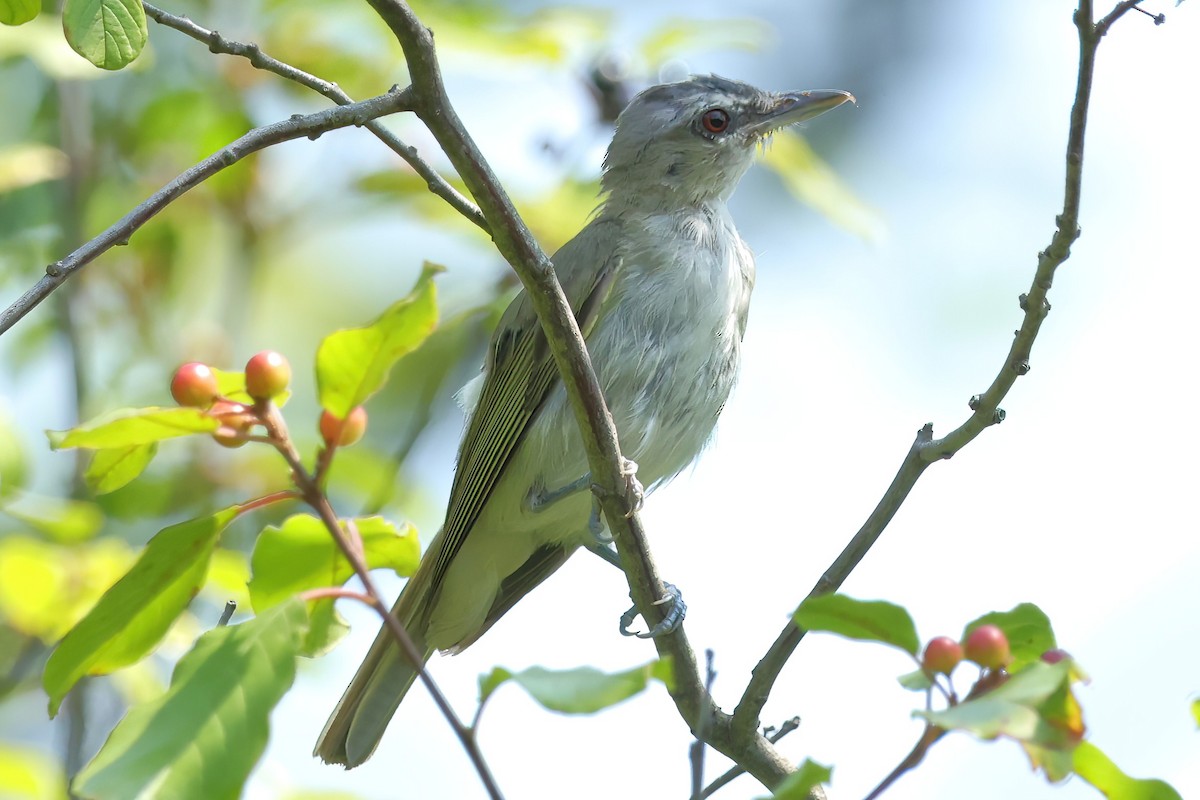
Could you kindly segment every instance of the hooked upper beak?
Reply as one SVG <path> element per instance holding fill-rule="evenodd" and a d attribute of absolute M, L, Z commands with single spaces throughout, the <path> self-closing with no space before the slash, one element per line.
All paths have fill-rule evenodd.
<path fill-rule="evenodd" d="M 848 92 L 837 90 L 806 90 L 786 93 L 779 95 L 776 105 L 746 127 L 750 133 L 764 135 L 792 124 L 807 120 L 822 114 L 847 102 L 856 103 L 854 96 Z"/>

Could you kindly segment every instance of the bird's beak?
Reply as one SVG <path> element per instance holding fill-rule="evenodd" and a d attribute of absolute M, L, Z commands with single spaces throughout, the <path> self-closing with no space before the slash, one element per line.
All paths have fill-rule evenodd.
<path fill-rule="evenodd" d="M 848 92 L 837 90 L 808 90 L 779 94 L 775 105 L 747 126 L 749 132 L 760 135 L 766 135 L 787 126 L 810 119 L 848 102 L 856 103 L 854 96 Z"/>

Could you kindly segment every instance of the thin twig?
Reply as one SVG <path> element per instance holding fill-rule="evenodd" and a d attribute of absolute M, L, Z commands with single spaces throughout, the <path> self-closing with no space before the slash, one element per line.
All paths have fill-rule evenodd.
<path fill-rule="evenodd" d="M 699 800 L 705 800 L 719 790 L 741 775 L 746 774 L 746 770 L 739 765 L 735 765 L 709 784 L 699 795 Z M 767 739 L 771 744 L 775 744 L 785 736 L 799 728 L 800 724 L 800 717 L 792 717 L 781 725 L 779 729 L 775 730 L 768 729 L 764 731 Z"/>
<path fill-rule="evenodd" d="M 705 746 L 706 724 L 707 720 L 702 720 L 694 742 L 689 746 L 689 752 L 691 767 L 692 790 L 690 797 L 694 800 L 701 800 L 703 787 Z M 714 651 L 710 649 L 705 649 L 705 690 L 711 696 L 716 674 L 714 667 Z"/>
<path fill-rule="evenodd" d="M 931 747 L 947 733 L 945 729 L 927 724 L 917 742 L 909 753 L 876 788 L 868 794 L 864 800 L 875 800 L 904 774 L 918 766 L 923 760 Z"/>
<path fill-rule="evenodd" d="M 238 604 L 233 600 L 228 600 L 225 605 L 219 618 L 217 623 L 217 627 L 222 627 L 227 626 L 236 610 Z"/>
<path fill-rule="evenodd" d="M 254 67 L 277 75 L 311 89 L 339 105 L 349 105 L 355 101 L 336 84 L 313 75 L 268 55 L 256 44 L 240 42 L 226 38 L 216 31 L 204 28 L 186 17 L 175 15 L 148 3 L 143 3 L 147 16 L 163 26 L 171 28 L 207 45 L 211 52 L 243 57 Z M 431 165 L 421 158 L 415 147 L 406 144 L 397 136 L 377 121 L 370 121 L 363 126 L 409 164 L 426 183 L 429 190 L 443 199 L 469 221 L 489 233 L 489 227 L 478 207 L 446 181 Z"/>
<path fill-rule="evenodd" d="M 295 115 L 287 120 L 256 128 L 193 166 L 162 187 L 118 221 L 63 259 L 47 266 L 45 275 L 34 286 L 0 314 L 0 335 L 5 332 L 40 303 L 77 271 L 113 247 L 126 244 L 132 234 L 172 202 L 191 189 L 254 152 L 279 143 L 304 137 L 315 138 L 328 131 L 351 126 L 361 126 L 375 118 L 411 109 L 410 91 L 395 88 L 386 94 L 346 106 L 342 106 L 307 115 Z"/>
<path fill-rule="evenodd" d="M 275 446 L 291 468 L 294 482 L 308 504 L 314 509 L 361 582 L 365 591 L 357 597 L 377 612 L 406 659 L 418 669 L 418 676 L 461 743 L 492 800 L 502 800 L 503 796 L 479 747 L 473 731 L 461 721 L 426 668 L 424 657 L 400 621 L 389 609 L 375 585 L 364 557 L 360 543 L 356 545 L 347 534 L 319 484 L 307 471 L 288 433 L 282 416 L 276 406 L 269 404 L 262 409 L 262 420 Z M 341 590 L 318 589 L 308 593 L 313 598 L 340 593 Z"/>
<path fill-rule="evenodd" d="M 972 416 L 943 439 L 932 439 L 932 425 L 923 426 L 886 493 L 861 529 L 812 589 L 808 597 L 837 590 L 881 534 L 926 467 L 935 461 L 948 459 L 976 438 L 983 430 L 1003 420 L 1004 414 L 999 405 L 1018 378 L 1029 371 L 1031 349 L 1051 305 L 1045 300 L 1057 268 L 1068 259 L 1071 245 L 1078 236 L 1084 142 L 1096 52 L 1101 37 L 1119 17 L 1138 3 L 1129 0 L 1120 3 L 1099 24 L 1093 25 L 1092 0 L 1081 0 L 1074 20 L 1079 31 L 1080 57 L 1075 97 L 1071 112 L 1067 147 L 1063 209 L 1056 219 L 1056 230 L 1047 249 L 1038 254 L 1038 262 L 1030 289 L 1019 298 L 1024 318 L 997 377 L 983 394 L 971 398 Z M 783 667 L 806 632 L 790 621 L 758 664 L 733 716 L 738 731 L 755 728 L 770 691 Z"/>

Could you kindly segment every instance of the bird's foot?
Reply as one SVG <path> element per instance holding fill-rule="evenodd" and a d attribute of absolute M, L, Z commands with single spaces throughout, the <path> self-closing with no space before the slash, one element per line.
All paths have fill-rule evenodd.
<path fill-rule="evenodd" d="M 560 500 L 577 493 L 589 487 L 592 483 L 590 473 L 588 473 L 561 487 L 554 489 L 549 489 L 543 486 L 534 486 L 527 495 L 525 501 L 525 506 L 530 512 L 537 513 L 544 510 Z"/>
<path fill-rule="evenodd" d="M 620 474 L 625 484 L 620 493 L 626 504 L 625 518 L 630 518 L 644 507 L 645 493 L 644 488 L 636 476 L 638 464 L 632 460 L 622 457 L 622 461 Z M 606 489 L 598 483 L 592 483 L 591 488 L 595 495 L 602 496 L 606 493 Z"/>
<path fill-rule="evenodd" d="M 613 537 L 606 525 L 598 498 L 593 495 L 591 513 L 589 517 L 588 526 L 589 531 L 595 543 L 602 545 L 610 545 L 613 541 Z"/>
<path fill-rule="evenodd" d="M 655 602 L 655 605 L 667 606 L 661 621 L 646 632 L 636 632 L 628 629 L 638 615 L 638 610 L 636 606 L 632 607 L 621 616 L 620 623 L 620 633 L 625 636 L 634 636 L 638 638 L 654 638 L 671 633 L 678 629 L 684 620 L 687 608 L 680 591 L 672 584 L 664 582 L 663 586 L 667 595 Z"/>

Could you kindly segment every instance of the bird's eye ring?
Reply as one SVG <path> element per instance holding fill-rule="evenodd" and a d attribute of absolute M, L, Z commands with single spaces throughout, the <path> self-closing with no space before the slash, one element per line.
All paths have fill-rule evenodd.
<path fill-rule="evenodd" d="M 701 117 L 701 124 L 705 131 L 716 134 L 722 133 L 727 130 L 730 122 L 730 114 L 723 109 L 719 108 L 713 108 L 704 112 Z"/>

